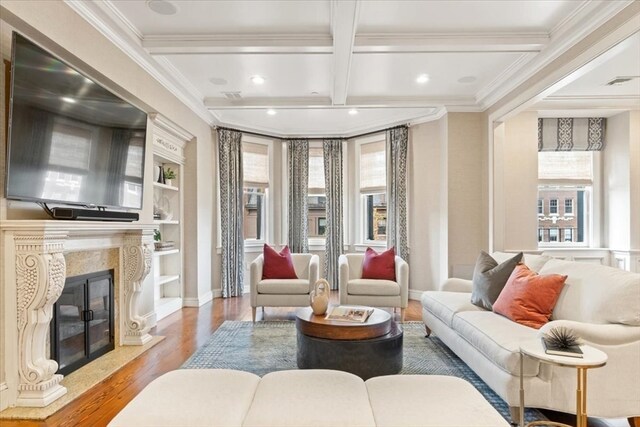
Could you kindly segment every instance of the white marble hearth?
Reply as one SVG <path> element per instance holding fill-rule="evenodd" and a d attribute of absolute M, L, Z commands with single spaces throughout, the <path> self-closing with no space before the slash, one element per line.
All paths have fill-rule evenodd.
<path fill-rule="evenodd" d="M 0 221 L 0 294 L 2 298 L 0 304 L 0 344 L 0 410 L 10 406 L 43 407 L 64 395 L 67 390 L 61 385 L 62 375 L 55 374 L 58 367 L 56 362 L 49 359 L 48 340 L 53 305 L 59 297 L 64 286 L 67 268 L 64 255 L 77 252 L 118 249 L 118 275 L 115 279 L 116 345 L 142 345 L 151 340 L 145 318 L 141 315 L 139 299 L 143 282 L 151 267 L 154 224 L 65 221 Z"/>

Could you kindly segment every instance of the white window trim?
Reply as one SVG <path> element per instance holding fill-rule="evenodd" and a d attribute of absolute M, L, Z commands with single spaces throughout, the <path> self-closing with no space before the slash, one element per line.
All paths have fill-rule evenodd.
<path fill-rule="evenodd" d="M 275 244 L 273 233 L 274 227 L 274 208 L 271 202 L 271 193 L 275 190 L 271 188 L 275 181 L 274 170 L 274 157 L 273 140 L 259 138 L 252 135 L 242 134 L 242 141 L 245 142 L 267 146 L 268 151 L 269 173 L 269 187 L 265 188 L 264 205 L 264 209 L 266 216 L 264 223 L 264 239 L 256 240 L 244 240 L 245 253 L 258 252 L 258 248 L 262 249 L 265 243 L 271 245 Z"/>
<path fill-rule="evenodd" d="M 366 233 L 366 224 L 363 217 L 364 211 L 364 200 L 362 196 L 365 194 L 371 194 L 384 191 L 386 194 L 386 188 L 373 190 L 381 190 L 372 192 L 368 188 L 366 193 L 360 190 L 360 164 L 361 146 L 365 144 L 386 141 L 386 134 L 382 133 L 358 139 L 355 140 L 355 158 L 353 164 L 355 169 L 354 178 L 354 189 L 351 196 L 356 198 L 354 205 L 355 211 L 353 216 L 355 223 L 355 242 L 354 247 L 357 252 L 365 251 L 367 247 L 382 249 L 387 247 L 387 242 L 374 241 L 365 239 Z"/>

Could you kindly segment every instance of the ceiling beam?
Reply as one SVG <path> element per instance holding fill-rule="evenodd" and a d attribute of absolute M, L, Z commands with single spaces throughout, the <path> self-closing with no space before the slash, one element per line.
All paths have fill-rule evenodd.
<path fill-rule="evenodd" d="M 332 0 L 332 16 L 331 27 L 333 38 L 333 51 L 334 67 L 333 72 L 334 78 L 332 96 L 333 105 L 344 105 L 346 101 L 351 67 L 359 7 L 359 0 Z"/>
<path fill-rule="evenodd" d="M 253 34 L 249 35 L 235 34 L 223 34 L 217 35 L 207 34 L 205 35 L 147 35 L 142 40 L 142 46 L 152 55 L 206 54 L 239 54 L 300 53 L 322 53 L 327 54 L 333 52 L 333 41 L 331 36 L 327 34 Z"/>
<path fill-rule="evenodd" d="M 549 35 L 545 33 L 480 33 L 467 32 L 463 33 L 409 33 L 399 34 L 385 33 L 356 34 L 354 48 L 354 53 L 383 53 L 410 52 L 414 53 L 447 52 L 539 52 L 549 41 Z"/>
<path fill-rule="evenodd" d="M 412 96 L 390 97 L 348 97 L 342 106 L 335 106 L 329 97 L 313 96 L 315 97 L 282 97 L 278 98 L 266 97 L 242 98 L 237 100 L 218 97 L 208 97 L 204 99 L 204 106 L 211 110 L 219 110 L 262 109 L 270 108 L 283 109 L 309 109 L 344 108 L 374 109 L 383 108 L 431 108 L 444 106 L 453 107 L 467 107 L 472 108 L 476 107 L 475 98 L 471 96 L 467 97 L 456 96 L 446 97 L 420 97 Z"/>

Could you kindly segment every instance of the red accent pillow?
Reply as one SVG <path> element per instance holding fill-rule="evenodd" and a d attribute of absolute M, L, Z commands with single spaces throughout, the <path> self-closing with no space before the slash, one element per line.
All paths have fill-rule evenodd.
<path fill-rule="evenodd" d="M 262 279 L 298 279 L 294 267 L 290 251 L 286 245 L 279 254 L 276 250 L 265 244 L 263 253 L 264 255 L 264 259 Z"/>
<path fill-rule="evenodd" d="M 493 311 L 521 324 L 538 329 L 549 321 L 567 277 L 566 275 L 553 274 L 545 275 L 540 275 L 531 270 L 525 264 L 518 264 L 512 273 L 493 306 Z"/>
<path fill-rule="evenodd" d="M 362 279 L 378 279 L 394 281 L 396 280 L 395 271 L 395 248 L 393 247 L 379 254 L 369 246 L 366 250 L 362 267 Z"/>

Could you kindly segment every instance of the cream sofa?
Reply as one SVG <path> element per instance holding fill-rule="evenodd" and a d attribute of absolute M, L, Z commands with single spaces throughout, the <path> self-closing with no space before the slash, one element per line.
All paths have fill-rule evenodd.
<path fill-rule="evenodd" d="M 310 293 L 319 278 L 319 255 L 305 254 L 291 254 L 294 267 L 298 279 L 272 279 L 262 280 L 264 260 L 263 254 L 259 256 L 250 264 L 250 300 L 252 308 L 252 318 L 255 323 L 257 307 L 304 307 L 310 304 Z"/>
<path fill-rule="evenodd" d="M 261 378 L 251 373 L 223 369 L 197 370 L 186 369 L 169 372 L 154 380 L 121 411 L 110 423 L 111 427 L 157 426 L 170 427 L 186 426 L 231 427 L 336 427 L 344 426 L 371 427 L 509 427 L 508 423 L 483 397 L 471 384 L 459 378 L 440 376 L 396 375 L 372 378 L 365 382 L 355 375 L 341 371 L 323 370 L 297 370 L 273 372 Z"/>
<path fill-rule="evenodd" d="M 536 338 L 553 327 L 562 325 L 575 330 L 587 344 L 600 349 L 609 355 L 606 367 L 590 370 L 588 374 L 588 416 L 607 417 L 640 417 L 640 275 L 601 265 L 558 260 L 534 255 L 525 255 L 524 263 L 541 274 L 557 273 L 568 276 L 550 321 L 539 330 L 523 326 L 493 312 L 484 310 L 470 303 L 472 281 L 454 278 L 446 280 L 440 291 L 427 291 L 422 295 L 423 319 L 428 331 L 433 330 L 437 336 L 483 379 L 512 409 L 513 422 L 518 420 L 519 392 L 519 342 Z M 545 408 L 571 413 L 576 411 L 575 389 L 576 385 L 576 369 L 551 366 L 526 358 L 523 371 L 527 407 Z M 495 253 L 494 258 L 500 263 L 514 254 Z"/>
<path fill-rule="evenodd" d="M 400 256 L 395 256 L 395 269 L 396 281 L 369 279 L 362 279 L 362 265 L 364 258 L 364 254 L 344 254 L 339 257 L 339 285 L 340 305 L 361 305 L 377 307 L 388 307 L 401 308 L 401 322 L 405 320 L 405 311 L 408 304 L 408 288 L 409 270 L 408 265 Z"/>

